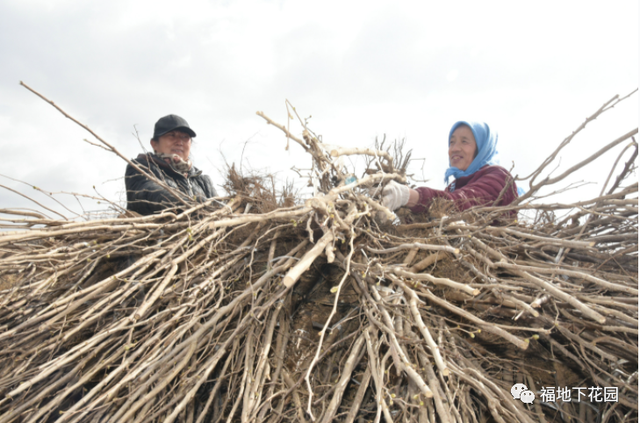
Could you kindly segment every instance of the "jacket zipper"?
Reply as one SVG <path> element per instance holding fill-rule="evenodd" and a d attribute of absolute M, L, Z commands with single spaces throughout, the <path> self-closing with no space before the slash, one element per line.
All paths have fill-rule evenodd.
<path fill-rule="evenodd" d="M 194 197 L 193 190 L 192 191 L 192 186 L 188 177 L 184 178 L 186 179 L 189 191 L 189 197 L 192 198 Z"/>

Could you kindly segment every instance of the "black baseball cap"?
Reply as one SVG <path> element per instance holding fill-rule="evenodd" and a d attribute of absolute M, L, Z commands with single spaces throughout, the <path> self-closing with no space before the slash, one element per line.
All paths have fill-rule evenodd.
<path fill-rule="evenodd" d="M 186 120 L 179 116 L 171 114 L 163 117 L 158 120 L 155 124 L 154 130 L 154 134 L 153 138 L 157 138 L 171 131 L 176 130 L 180 130 L 186 133 L 192 137 L 196 137 L 196 133 L 190 128 Z"/>

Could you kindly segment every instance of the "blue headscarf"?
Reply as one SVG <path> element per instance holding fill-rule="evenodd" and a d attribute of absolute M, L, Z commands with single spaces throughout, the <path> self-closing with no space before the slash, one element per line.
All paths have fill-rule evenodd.
<path fill-rule="evenodd" d="M 497 154 L 497 144 L 498 136 L 496 132 L 492 132 L 488 125 L 482 122 L 466 121 L 458 121 L 451 128 L 447 142 L 450 140 L 453 133 L 459 126 L 464 125 L 468 126 L 471 130 L 475 138 L 477 149 L 477 155 L 467 169 L 463 171 L 455 167 L 451 166 L 445 171 L 445 183 L 447 183 L 450 175 L 457 179 L 461 177 L 469 176 L 477 171 L 485 165 L 494 165 L 498 163 L 496 156 Z"/>

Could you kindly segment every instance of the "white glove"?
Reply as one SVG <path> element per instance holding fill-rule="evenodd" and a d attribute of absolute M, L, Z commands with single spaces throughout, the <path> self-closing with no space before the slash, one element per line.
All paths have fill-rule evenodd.
<path fill-rule="evenodd" d="M 399 208 L 404 206 L 408 203 L 410 195 L 410 190 L 407 186 L 399 184 L 392 180 L 385 186 L 382 192 L 382 205 L 393 211 L 397 210 Z"/>

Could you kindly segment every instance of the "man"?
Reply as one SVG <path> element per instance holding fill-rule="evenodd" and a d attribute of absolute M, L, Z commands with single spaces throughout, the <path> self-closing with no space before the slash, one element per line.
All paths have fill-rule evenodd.
<path fill-rule="evenodd" d="M 186 120 L 176 115 L 168 115 L 158 120 L 155 125 L 153 138 L 149 141 L 154 153 L 141 154 L 133 161 L 142 169 L 166 184 L 166 187 L 139 172 L 132 165 L 127 165 L 125 176 L 125 182 L 127 197 L 127 209 L 143 215 L 149 215 L 173 207 L 184 207 L 185 202 L 200 201 L 218 196 L 209 176 L 205 175 L 190 162 L 190 149 L 192 145 L 192 139 L 197 135 L 189 126 Z"/>

